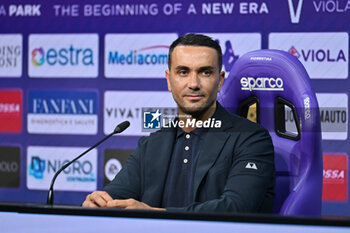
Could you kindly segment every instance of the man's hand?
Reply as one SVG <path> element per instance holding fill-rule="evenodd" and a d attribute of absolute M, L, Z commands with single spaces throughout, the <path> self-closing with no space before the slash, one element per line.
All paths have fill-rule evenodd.
<path fill-rule="evenodd" d="M 165 211 L 167 209 L 162 208 L 158 208 L 152 207 L 142 202 L 138 201 L 134 199 L 119 200 L 115 199 L 117 200 L 112 200 L 107 202 L 107 207 L 114 208 L 133 209 L 137 209 L 156 210 L 161 210 Z"/>
<path fill-rule="evenodd" d="M 138 201 L 134 199 L 118 200 L 113 200 L 107 192 L 103 191 L 95 191 L 87 196 L 85 201 L 83 202 L 82 206 L 85 207 L 102 207 L 113 208 L 134 209 L 140 209 L 157 210 L 161 210 L 165 211 L 167 209 L 159 208 L 155 208 L 148 205 L 142 202 Z"/>
<path fill-rule="evenodd" d="M 107 207 L 107 203 L 110 201 L 114 201 L 113 200 L 107 192 L 103 191 L 96 191 L 88 195 L 82 205 L 84 207 Z"/>

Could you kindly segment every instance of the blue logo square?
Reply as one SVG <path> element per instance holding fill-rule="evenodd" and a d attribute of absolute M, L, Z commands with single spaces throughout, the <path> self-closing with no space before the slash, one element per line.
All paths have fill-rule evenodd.
<path fill-rule="evenodd" d="M 146 129 L 160 129 L 161 127 L 161 114 L 159 111 L 159 109 L 156 110 L 158 111 L 147 111 L 143 112 L 143 128 Z"/>
<path fill-rule="evenodd" d="M 41 158 L 37 156 L 33 156 L 31 160 L 31 162 L 29 166 L 29 174 L 37 179 L 43 179 L 45 168 L 45 160 L 39 159 Z"/>

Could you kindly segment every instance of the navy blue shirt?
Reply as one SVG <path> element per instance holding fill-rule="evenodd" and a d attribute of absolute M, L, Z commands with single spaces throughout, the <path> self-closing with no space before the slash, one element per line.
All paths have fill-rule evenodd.
<path fill-rule="evenodd" d="M 166 208 L 167 207 L 183 207 L 193 203 L 194 199 L 193 194 L 193 186 L 196 163 L 198 158 L 201 147 L 208 129 L 204 128 L 197 128 L 189 133 L 184 132 L 180 127 L 177 127 L 176 137 L 168 172 L 163 195 L 163 201 L 162 206 Z"/>

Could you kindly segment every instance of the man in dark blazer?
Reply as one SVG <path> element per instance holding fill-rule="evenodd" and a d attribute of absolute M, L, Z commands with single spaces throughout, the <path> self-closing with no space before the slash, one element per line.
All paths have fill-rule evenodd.
<path fill-rule="evenodd" d="M 261 126 L 238 116 L 227 112 L 216 100 L 217 94 L 220 90 L 223 83 L 225 74 L 221 71 L 222 61 L 222 55 L 220 46 L 210 38 L 203 35 L 188 34 L 174 41 L 169 50 L 169 69 L 166 73 L 168 88 L 172 93 L 178 107 L 177 127 L 163 128 L 147 137 L 142 137 L 139 141 L 137 149 L 132 153 L 127 162 L 112 182 L 105 187 L 104 191 L 96 191 L 87 196 L 82 206 L 97 207 L 108 207 L 132 209 L 173 210 L 185 211 L 257 212 L 272 212 L 274 180 L 274 155 L 272 141 L 267 131 Z M 203 127 L 203 122 L 209 122 L 209 127 Z"/>

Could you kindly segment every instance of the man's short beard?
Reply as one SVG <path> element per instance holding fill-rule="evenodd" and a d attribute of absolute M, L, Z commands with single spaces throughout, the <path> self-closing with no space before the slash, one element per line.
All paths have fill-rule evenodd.
<path fill-rule="evenodd" d="M 208 110 L 213 104 L 215 101 L 215 100 L 211 103 L 207 103 L 203 106 L 199 108 L 195 108 L 194 110 L 189 108 L 183 107 L 179 105 L 178 106 L 181 110 L 184 113 L 190 115 L 194 118 L 196 119 L 200 119 Z"/>

